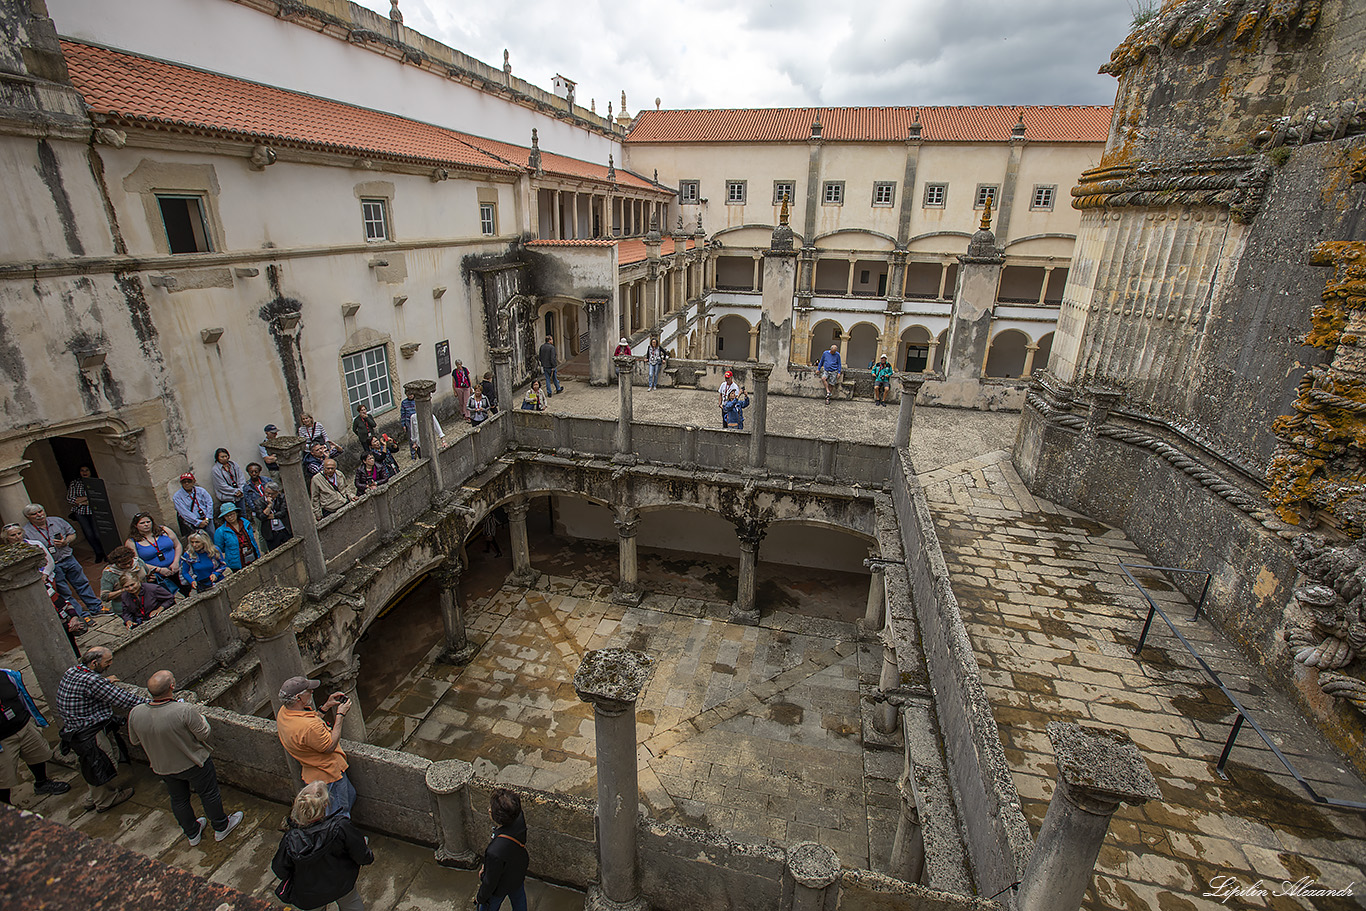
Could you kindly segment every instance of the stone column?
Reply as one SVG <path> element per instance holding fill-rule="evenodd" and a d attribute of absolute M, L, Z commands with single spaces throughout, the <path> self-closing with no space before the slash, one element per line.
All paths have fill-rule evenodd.
<path fill-rule="evenodd" d="M 513 399 L 513 389 L 511 369 L 511 348 L 504 346 L 490 348 L 490 357 L 493 364 L 495 388 L 500 411 L 511 411 L 515 406 Z M 515 422 L 507 422 L 507 432 L 515 437 Z"/>
<path fill-rule="evenodd" d="M 897 784 L 901 802 L 901 811 L 895 836 L 889 865 L 891 873 L 906 882 L 919 883 L 923 872 L 925 857 L 925 847 L 918 800 L 909 764 Z"/>
<path fill-rule="evenodd" d="M 869 566 L 870 576 L 870 582 L 865 614 L 860 623 L 864 633 L 876 633 L 884 627 L 885 584 L 883 575 L 886 567 L 881 563 L 874 562 Z"/>
<path fill-rule="evenodd" d="M 1054 266 L 1046 266 L 1045 269 L 1040 294 L 1038 300 L 1038 305 L 1042 306 L 1046 303 L 1047 292 L 1052 275 L 1055 268 Z"/>
<path fill-rule="evenodd" d="M 437 805 L 437 815 L 441 833 L 441 842 L 435 852 L 435 859 L 440 866 L 474 870 L 481 860 L 470 844 L 467 833 L 467 820 L 475 818 L 470 804 L 468 785 L 475 775 L 472 766 L 467 762 L 459 760 L 444 760 L 435 762 L 428 766 L 425 777 L 427 787 L 434 797 Z"/>
<path fill-rule="evenodd" d="M 990 341 L 991 313 L 995 307 L 1004 257 L 996 245 L 995 236 L 990 229 L 991 208 L 989 204 L 984 211 L 980 230 L 973 235 L 966 253 L 958 258 L 960 264 L 944 363 L 946 381 L 978 384 Z"/>
<path fill-rule="evenodd" d="M 41 549 L 21 541 L 15 544 L 0 546 L 0 600 L 9 615 L 32 668 L 34 678 L 46 697 L 47 705 L 55 707 L 56 688 L 64 672 L 76 662 L 63 622 L 54 609 L 39 572 L 46 562 Z"/>
<path fill-rule="evenodd" d="M 756 363 L 750 368 L 753 382 L 751 417 L 751 432 L 749 444 L 748 466 L 744 474 L 765 475 L 766 447 L 766 422 L 768 383 L 774 365 L 763 363 Z"/>
<path fill-rule="evenodd" d="M 26 489 L 21 473 L 33 464 L 31 460 L 21 460 L 15 464 L 0 470 L 0 520 L 22 524 L 25 520 L 22 510 L 27 505 L 32 502 Z"/>
<path fill-rule="evenodd" d="M 433 482 L 433 496 L 444 490 L 444 486 L 440 463 L 438 445 L 433 418 L 431 400 L 437 384 L 432 380 L 420 379 L 408 382 L 404 386 L 404 392 L 414 396 L 416 408 L 414 423 L 418 437 L 421 455 L 426 457 L 431 466 Z"/>
<path fill-rule="evenodd" d="M 360 668 L 360 659 L 353 656 L 350 662 L 341 671 L 330 674 L 330 678 L 335 689 L 344 693 L 352 705 L 343 716 L 343 738 L 362 743 L 367 741 L 367 730 L 358 695 L 357 684 Z"/>
<path fill-rule="evenodd" d="M 269 695 L 273 710 L 278 711 L 281 705 L 278 695 L 279 686 L 290 677 L 306 675 L 292 621 L 302 606 L 303 594 L 298 588 L 268 584 L 250 592 L 241 599 L 231 615 L 232 621 L 252 635 L 257 656 L 260 661 L 262 682 Z"/>
<path fill-rule="evenodd" d="M 631 424 L 633 419 L 632 383 L 635 360 L 633 356 L 623 355 L 612 358 L 616 368 L 619 391 L 619 416 L 616 435 L 616 453 L 611 461 L 618 463 L 635 464 L 635 457 L 632 446 Z"/>
<path fill-rule="evenodd" d="M 833 911 L 838 901 L 838 883 L 841 873 L 840 861 L 834 851 L 827 847 L 813 842 L 801 842 L 787 849 L 786 870 L 781 907 L 793 911 Z"/>
<path fill-rule="evenodd" d="M 879 680 L 879 693 L 884 699 L 876 704 L 873 720 L 873 726 L 880 734 L 891 734 L 897 730 L 899 710 L 896 704 L 886 699 L 900 684 L 900 674 L 895 651 L 895 644 L 888 629 L 884 629 L 878 636 L 882 649 L 882 663 Z"/>
<path fill-rule="evenodd" d="M 736 523 L 740 549 L 740 560 L 736 601 L 732 605 L 729 620 L 733 622 L 748 625 L 759 625 L 760 611 L 757 605 L 757 556 L 760 544 L 766 533 L 766 523 L 755 520 L 746 519 Z"/>
<path fill-rule="evenodd" d="M 464 604 L 460 589 L 462 567 L 457 557 L 451 555 L 432 575 L 440 590 L 439 601 L 445 638 L 445 648 L 437 660 L 442 662 L 462 666 L 468 663 L 478 649 L 468 639 L 464 613 Z M 523 512 L 523 532 L 525 532 L 525 513 Z"/>
<path fill-rule="evenodd" d="M 616 328 L 612 323 L 611 302 L 607 299 L 594 299 L 584 301 L 587 314 L 589 341 L 589 349 L 590 385 L 601 386 L 608 384 L 611 378 L 608 364 L 613 360 L 611 353 L 615 346 Z"/>
<path fill-rule="evenodd" d="M 1021 378 L 1027 378 L 1031 376 L 1035 357 L 1039 347 L 1036 343 L 1031 343 L 1026 346 L 1026 355 L 1021 374 Z"/>
<path fill-rule="evenodd" d="M 366 495 L 374 515 L 375 528 L 379 532 L 381 543 L 388 544 L 395 540 L 399 536 L 393 526 L 388 488 L 385 484 L 369 489 Z"/>
<path fill-rule="evenodd" d="M 302 469 L 303 439 L 293 436 L 279 436 L 273 440 L 267 440 L 261 445 L 276 458 L 293 534 L 302 540 L 309 579 L 316 584 L 326 577 L 326 562 L 319 537 L 306 478 Z"/>
<path fill-rule="evenodd" d="M 936 357 L 937 348 L 939 343 L 937 337 L 931 337 L 927 343 L 927 357 L 925 365 L 920 372 L 923 374 L 930 374 L 934 372 L 934 364 Z"/>
<path fill-rule="evenodd" d="M 1050 722 L 1047 732 L 1054 748 L 1058 773 L 1057 784 L 1016 896 L 1017 911 L 1076 911 L 1080 906 L 1112 816 L 1121 802 L 1138 805 L 1161 796 L 1146 762 L 1128 735 L 1118 731 L 1088 729 L 1072 723 Z"/>
<path fill-rule="evenodd" d="M 916 398 L 925 381 L 925 376 L 916 374 L 902 374 L 900 378 L 902 385 L 902 393 L 900 401 L 894 446 L 898 450 L 907 448 L 909 444 Z"/>
<path fill-rule="evenodd" d="M 654 659 L 644 653 L 622 648 L 608 648 L 587 652 L 573 680 L 579 699 L 594 705 L 598 804 L 596 812 L 600 884 L 590 887 L 586 908 L 619 910 L 648 908 L 640 894 L 640 879 L 637 864 L 637 832 L 639 799 L 635 721 L 635 704 L 650 675 Z"/>
<path fill-rule="evenodd" d="M 620 509 L 613 520 L 618 532 L 619 556 L 619 580 L 614 596 L 614 602 L 632 605 L 639 604 L 642 595 L 638 582 L 638 561 L 636 536 L 639 522 L 639 513 L 633 509 Z"/>
<path fill-rule="evenodd" d="M 751 292 L 759 292 L 761 289 L 760 281 L 761 257 L 756 255 L 752 257 L 753 261 L 752 266 L 752 283 Z"/>
<path fill-rule="evenodd" d="M 760 328 L 757 323 L 749 329 L 749 346 L 747 359 L 751 361 L 756 361 L 758 357 L 758 347 Z"/>
<path fill-rule="evenodd" d="M 526 521 L 529 505 L 528 500 L 515 500 L 505 505 L 510 521 L 509 529 L 513 566 L 513 571 L 510 577 L 514 584 L 523 585 L 532 585 L 540 574 L 531 567 Z"/>

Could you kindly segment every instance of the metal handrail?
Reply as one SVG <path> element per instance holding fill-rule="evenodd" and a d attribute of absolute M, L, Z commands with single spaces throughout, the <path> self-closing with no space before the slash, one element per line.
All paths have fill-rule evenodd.
<path fill-rule="evenodd" d="M 1233 693 L 1227 688 L 1216 671 L 1211 668 L 1186 637 L 1178 630 L 1170 617 L 1156 603 L 1142 584 L 1130 573 L 1130 569 L 1205 576 L 1205 581 L 1195 613 L 1190 622 L 1196 622 L 1201 616 L 1211 579 L 1211 572 L 1171 567 L 1128 564 L 1121 562 L 1120 567 L 1131 583 L 1137 588 L 1149 605 L 1149 611 L 1137 645 L 1134 650 L 1135 658 L 1142 651 L 1154 617 L 1159 614 L 1173 633 L 1210 679 L 1223 693 L 1238 712 L 1216 767 L 1216 772 L 1223 780 L 1230 780 L 1224 768 L 1244 722 L 1248 723 L 1310 798 L 1317 804 L 1366 811 L 1366 802 L 1347 801 L 1319 794 L 1279 749 Z"/>

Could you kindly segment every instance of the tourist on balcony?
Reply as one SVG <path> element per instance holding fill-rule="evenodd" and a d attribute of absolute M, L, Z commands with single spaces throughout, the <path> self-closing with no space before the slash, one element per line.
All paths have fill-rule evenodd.
<path fill-rule="evenodd" d="M 539 348 L 538 357 L 544 376 L 547 396 L 564 391 L 557 378 L 557 370 L 559 363 L 557 350 L 552 336 L 547 335 L 544 344 Z"/>
<path fill-rule="evenodd" d="M 376 461 L 375 454 L 371 451 L 366 451 L 362 462 L 357 468 L 355 474 L 355 487 L 357 496 L 362 496 L 387 482 L 389 475 L 385 467 Z"/>
<path fill-rule="evenodd" d="M 873 381 L 874 405 L 886 407 L 886 399 L 894 372 L 886 354 L 882 354 L 877 361 L 870 364 L 870 369 Z"/>
<path fill-rule="evenodd" d="M 651 336 L 645 355 L 648 373 L 648 389 L 653 390 L 657 388 L 658 376 L 666 361 L 668 356 L 667 352 L 661 347 L 658 337 Z"/>
<path fill-rule="evenodd" d="M 38 574 L 64 628 L 74 656 L 79 656 L 80 650 L 75 637 L 85 634 L 87 627 L 95 623 L 94 618 L 85 618 L 80 615 L 70 601 L 57 592 L 52 583 L 55 564 L 50 552 L 41 540 L 25 540 L 21 526 L 16 523 L 9 523 L 0 528 L 0 546 L 25 542 L 37 548 L 43 553 L 46 564 L 38 569 Z M 108 601 L 102 595 L 101 600 Z M 116 552 L 122 548 L 115 548 Z"/>
<path fill-rule="evenodd" d="M 718 406 L 722 413 L 723 425 L 724 426 L 726 403 L 733 392 L 738 394 L 740 390 L 739 385 L 734 382 L 732 370 L 725 371 L 723 381 L 718 390 Z"/>
<path fill-rule="evenodd" d="M 264 426 L 265 440 L 257 447 L 261 457 L 261 461 L 265 468 L 272 473 L 278 471 L 278 459 L 265 447 L 264 443 L 277 439 L 279 432 L 277 425 L 271 423 Z"/>
<path fill-rule="evenodd" d="M 157 522 L 150 513 L 139 513 L 134 516 L 125 545 L 134 551 L 147 567 L 149 578 L 171 592 L 188 593 L 188 587 L 183 588 L 180 579 L 180 562 L 183 552 L 182 545 L 171 529 Z"/>
<path fill-rule="evenodd" d="M 364 905 L 356 887 L 360 867 L 372 863 L 374 857 L 367 840 L 350 821 L 348 814 L 332 808 L 327 787 L 321 780 L 306 785 L 295 798 L 289 818 L 290 827 L 283 837 L 272 862 L 272 872 L 282 881 L 275 891 L 278 898 L 292 906 L 302 909 L 320 909 L 335 901 L 340 911 L 364 911 Z"/>
<path fill-rule="evenodd" d="M 149 574 L 148 567 L 137 555 L 134 550 L 125 544 L 114 548 L 109 555 L 109 561 L 102 572 L 100 580 L 100 599 L 105 602 L 117 602 L 121 596 L 121 577 L 130 573 L 139 583 L 147 578 Z"/>
<path fill-rule="evenodd" d="M 527 904 L 524 881 L 529 864 L 527 846 L 527 825 L 519 797 L 512 791 L 497 787 L 491 792 L 489 816 L 495 827 L 480 870 L 480 886 L 476 896 L 477 911 L 499 911 L 505 898 L 510 898 L 513 911 L 525 911 Z"/>
<path fill-rule="evenodd" d="M 399 468 L 394 455 L 399 450 L 399 444 L 386 434 L 382 434 L 372 439 L 370 451 L 374 456 L 377 463 L 385 469 L 391 479 L 399 473 Z"/>
<path fill-rule="evenodd" d="M 328 438 L 326 430 L 321 423 L 316 421 L 309 413 L 303 413 L 300 417 L 300 425 L 298 429 L 298 435 L 305 441 L 305 445 L 311 448 L 315 444 L 322 444 L 325 448 L 328 455 L 335 455 L 341 453 L 341 446 Z"/>
<path fill-rule="evenodd" d="M 207 491 L 197 485 L 194 473 L 186 472 L 180 476 L 181 489 L 173 494 L 172 501 L 176 511 L 181 533 L 187 535 L 197 530 L 212 531 L 212 500 Z"/>
<path fill-rule="evenodd" d="M 526 393 L 523 402 L 521 406 L 522 410 L 545 411 L 547 406 L 547 394 L 542 389 L 540 380 L 534 380 L 531 386 Z"/>
<path fill-rule="evenodd" d="M 78 478 L 72 480 L 67 491 L 67 502 L 72 507 L 70 516 L 77 522 L 93 551 L 95 562 L 102 563 L 106 561 L 106 556 L 95 525 L 93 510 L 89 503 L 88 490 L 85 481 L 93 477 L 92 469 L 87 465 L 81 465 L 78 470 Z"/>
<path fill-rule="evenodd" d="M 245 473 L 231 458 L 228 449 L 219 447 L 214 454 L 215 463 L 211 469 L 211 481 L 214 495 L 220 505 L 231 502 L 237 506 L 239 510 L 243 507 L 244 489 L 247 480 Z"/>
<path fill-rule="evenodd" d="M 241 514 L 231 503 L 223 505 L 220 515 L 222 523 L 214 535 L 213 543 L 222 553 L 225 561 L 232 570 L 239 571 L 254 562 L 262 552 L 249 523 L 243 520 Z"/>
<path fill-rule="evenodd" d="M 418 457 L 418 446 L 415 428 L 416 403 L 413 393 L 408 392 L 400 405 L 400 422 L 408 436 L 410 448 L 410 458 L 414 460 Z"/>
<path fill-rule="evenodd" d="M 307 448 L 302 459 L 303 468 L 306 476 L 310 481 L 317 473 L 321 471 L 324 463 L 328 457 L 326 448 L 323 444 L 319 443 Z"/>
<path fill-rule="evenodd" d="M 103 609 L 100 601 L 93 591 L 83 569 L 72 553 L 71 546 L 76 537 L 74 528 L 64 520 L 47 516 L 43 507 L 38 504 L 28 504 L 22 511 L 27 520 L 20 530 L 25 539 L 41 543 L 53 559 L 52 583 L 57 590 L 86 621 Z"/>
<path fill-rule="evenodd" d="M 472 382 L 469 370 L 465 367 L 460 359 L 455 359 L 454 364 L 454 369 L 452 373 L 453 390 L 462 415 L 467 421 L 469 417 L 468 402 L 472 388 Z"/>
<path fill-rule="evenodd" d="M 471 424 L 477 426 L 489 418 L 489 405 L 482 391 L 476 389 L 469 399 L 468 406 Z"/>
<path fill-rule="evenodd" d="M 324 461 L 322 470 L 313 476 L 311 483 L 311 497 L 315 518 L 321 519 L 341 509 L 354 499 L 347 489 L 334 460 L 329 458 Z"/>
<path fill-rule="evenodd" d="M 743 409 L 750 405 L 750 398 L 744 389 L 730 392 L 729 397 L 722 407 L 722 429 L 733 427 L 739 430 L 743 430 Z"/>
<path fill-rule="evenodd" d="M 181 560 L 181 572 L 183 580 L 194 589 L 201 592 L 211 589 L 215 583 L 221 580 L 231 571 L 219 548 L 215 545 L 207 533 L 197 532 L 187 538 L 187 546 Z"/>
<path fill-rule="evenodd" d="M 140 581 L 131 573 L 126 573 L 119 578 L 117 593 L 120 607 L 119 613 L 126 627 L 132 629 L 153 618 L 163 609 L 174 604 L 174 594 L 156 583 L 146 579 Z"/>
<path fill-rule="evenodd" d="M 374 419 L 370 416 L 367 403 L 362 403 L 357 406 L 357 413 L 353 421 L 353 431 L 357 437 L 362 448 L 369 448 L 371 439 L 376 435 L 377 425 Z"/>
<path fill-rule="evenodd" d="M 497 399 L 496 385 L 491 371 L 486 371 L 481 381 L 480 390 L 484 399 L 487 410 L 489 414 L 495 413 L 498 409 L 499 405 Z"/>
<path fill-rule="evenodd" d="M 319 708 L 314 705 L 313 692 L 320 684 L 319 680 L 297 676 L 286 679 L 277 695 L 282 707 L 277 712 L 277 735 L 285 751 L 300 763 L 302 781 L 306 784 L 320 782 L 331 796 L 330 811 L 348 816 L 358 796 L 346 773 L 348 764 L 345 753 L 340 747 L 343 720 L 351 705 L 349 698 L 341 691 L 333 692 Z M 335 709 L 333 725 L 327 724 L 322 715 Z"/>
<path fill-rule="evenodd" d="M 824 352 L 816 363 L 817 373 L 825 388 L 825 400 L 828 405 L 834 394 L 838 389 L 842 372 L 842 366 L 838 344 L 832 344 L 828 350 Z"/>
<path fill-rule="evenodd" d="M 292 536 L 287 503 L 279 484 L 273 480 L 266 483 L 266 503 L 262 508 L 260 513 L 262 521 L 262 540 L 268 553 L 287 542 Z"/>

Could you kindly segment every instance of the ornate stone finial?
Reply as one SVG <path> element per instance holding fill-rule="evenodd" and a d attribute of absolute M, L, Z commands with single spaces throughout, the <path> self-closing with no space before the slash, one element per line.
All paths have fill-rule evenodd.
<path fill-rule="evenodd" d="M 675 233 L 678 234 L 682 234 L 684 230 L 684 226 L 683 219 L 681 213 L 677 217 L 677 223 Z"/>
<path fill-rule="evenodd" d="M 920 121 L 918 108 L 913 113 L 913 120 L 908 129 L 908 140 L 917 140 L 921 138 L 922 132 L 922 126 Z"/>
<path fill-rule="evenodd" d="M 696 227 L 694 233 L 696 237 L 701 238 L 705 236 L 705 232 L 703 226 L 702 215 L 699 209 L 697 216 Z"/>
<path fill-rule="evenodd" d="M 661 105 L 661 98 L 657 96 L 655 99 L 656 110 L 659 110 Z"/>
<path fill-rule="evenodd" d="M 622 89 L 621 94 L 620 114 L 623 118 L 627 116 L 627 108 L 626 93 Z"/>
<path fill-rule="evenodd" d="M 658 174 L 658 170 L 656 167 L 653 171 L 653 182 L 657 184 L 659 183 Z"/>
<path fill-rule="evenodd" d="M 590 97 L 590 112 L 596 115 L 596 109 L 595 98 Z"/>
<path fill-rule="evenodd" d="M 770 250 L 788 252 L 794 250 L 794 233 L 789 224 L 789 217 L 788 194 L 784 193 L 782 201 L 778 225 L 773 229 Z"/>
<path fill-rule="evenodd" d="M 503 54 L 503 68 L 505 73 L 510 73 L 511 71 L 509 50 L 505 48 Z"/>
<path fill-rule="evenodd" d="M 616 181 L 616 174 L 614 164 L 614 156 L 609 153 L 609 164 L 607 176 L 608 180 L 614 182 Z"/>
<path fill-rule="evenodd" d="M 1012 139 L 1024 139 L 1026 132 L 1026 128 L 1023 121 L 1023 113 L 1021 112 L 1019 116 L 1019 121 L 1012 129 Z"/>
<path fill-rule="evenodd" d="M 991 229 L 991 216 L 993 199 L 993 195 L 988 195 L 985 201 L 982 218 L 980 223 L 979 230 L 989 232 Z"/>
<path fill-rule="evenodd" d="M 789 194 L 784 192 L 782 199 L 780 213 L 780 224 L 785 226 L 789 224 Z"/>
<path fill-rule="evenodd" d="M 403 24 L 403 16 L 399 8 L 399 0 L 390 0 L 391 6 L 391 10 L 389 16 L 392 21 L 397 24 Z"/>
<path fill-rule="evenodd" d="M 659 225 L 658 212 L 652 212 L 651 214 L 645 239 L 647 245 L 657 246 L 661 244 L 662 240 Z"/>
<path fill-rule="evenodd" d="M 817 109 L 815 117 L 811 127 L 811 139 L 819 139 L 822 135 L 822 127 L 820 117 L 820 110 Z"/>
<path fill-rule="evenodd" d="M 537 176 L 543 176 L 543 172 L 541 154 L 539 147 L 538 132 L 537 128 L 532 127 L 531 148 L 529 157 L 528 166 Z"/>

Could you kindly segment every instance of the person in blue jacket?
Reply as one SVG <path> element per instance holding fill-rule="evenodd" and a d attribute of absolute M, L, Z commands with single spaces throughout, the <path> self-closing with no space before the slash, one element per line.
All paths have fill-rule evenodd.
<path fill-rule="evenodd" d="M 213 543 L 221 552 L 225 561 L 233 571 L 239 571 L 256 560 L 262 553 L 249 523 L 243 521 L 235 504 L 230 502 L 222 505 L 220 516 L 222 523 L 214 534 Z"/>
<path fill-rule="evenodd" d="M 739 392 L 732 391 L 722 408 L 722 425 L 724 430 L 733 425 L 736 429 L 743 430 L 743 409 L 749 406 L 750 399 L 746 391 L 745 396 L 742 400 Z"/>
<path fill-rule="evenodd" d="M 842 372 L 842 365 L 838 345 L 833 343 L 828 350 L 824 352 L 816 363 L 817 373 L 825 388 L 825 398 L 827 405 L 831 402 L 834 391 L 838 389 Z"/>
<path fill-rule="evenodd" d="M 207 591 L 228 574 L 229 568 L 220 551 L 206 533 L 196 532 L 189 536 L 181 561 L 181 575 L 186 583 L 198 591 Z"/>

